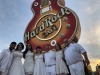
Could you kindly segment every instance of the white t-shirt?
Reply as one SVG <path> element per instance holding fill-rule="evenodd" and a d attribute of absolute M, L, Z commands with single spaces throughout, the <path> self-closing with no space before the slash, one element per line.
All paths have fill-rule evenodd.
<path fill-rule="evenodd" d="M 45 60 L 45 64 L 46 66 L 51 65 L 55 65 L 56 63 L 56 57 L 55 52 L 50 50 L 51 51 L 46 52 L 44 55 Z"/>
<path fill-rule="evenodd" d="M 68 48 L 67 46 L 64 52 L 65 58 L 65 59 L 67 63 L 67 65 L 71 65 L 83 60 L 83 59 L 81 54 L 85 52 L 86 52 L 84 48 L 80 45 L 76 43 L 72 44 L 70 44 Z"/>

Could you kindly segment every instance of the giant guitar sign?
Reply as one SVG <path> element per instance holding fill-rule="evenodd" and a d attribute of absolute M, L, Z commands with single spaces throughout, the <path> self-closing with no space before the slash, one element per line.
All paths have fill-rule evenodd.
<path fill-rule="evenodd" d="M 80 31 L 81 31 L 79 20 L 76 14 L 75 13 L 75 12 L 68 8 L 60 5 L 59 1 L 61 0 L 35 0 L 32 4 L 31 8 L 34 14 L 33 18 L 32 19 L 29 23 L 25 31 L 24 36 L 24 40 L 25 44 L 29 43 L 32 44 L 34 51 L 37 46 L 41 46 L 43 51 L 45 51 L 45 46 L 46 44 L 50 44 L 51 46 L 51 50 L 55 49 L 55 45 L 56 43 L 60 43 L 63 47 L 63 41 L 65 38 L 69 39 L 69 41 L 75 40 L 73 41 L 78 42 L 80 35 Z"/>

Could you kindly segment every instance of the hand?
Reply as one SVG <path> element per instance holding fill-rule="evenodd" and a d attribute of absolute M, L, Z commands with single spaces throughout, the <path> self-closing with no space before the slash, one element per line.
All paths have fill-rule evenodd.
<path fill-rule="evenodd" d="M 90 62 L 88 59 L 85 59 L 85 62 L 87 66 L 91 63 Z"/>

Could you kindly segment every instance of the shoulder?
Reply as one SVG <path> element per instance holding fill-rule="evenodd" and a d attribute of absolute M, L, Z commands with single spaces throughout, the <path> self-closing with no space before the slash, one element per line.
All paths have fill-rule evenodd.
<path fill-rule="evenodd" d="M 1 51 L 0 54 L 5 54 L 6 52 L 5 48 L 4 50 Z"/>
<path fill-rule="evenodd" d="M 50 50 L 51 53 L 56 53 L 54 51 Z"/>
<path fill-rule="evenodd" d="M 77 43 L 72 43 L 71 42 L 70 47 L 75 47 L 80 45 Z"/>
<path fill-rule="evenodd" d="M 65 48 L 67 47 L 63 48 L 61 49 L 63 50 L 67 49 Z"/>
<path fill-rule="evenodd" d="M 65 54 L 66 52 L 68 47 L 65 47 L 63 51 Z"/>
<path fill-rule="evenodd" d="M 11 52 L 16 52 L 14 50 Z"/>
<path fill-rule="evenodd" d="M 32 53 L 35 53 L 35 51 L 32 51 Z"/>
<path fill-rule="evenodd" d="M 75 46 L 80 47 L 82 47 L 80 44 L 76 43 L 75 42 Z"/>
<path fill-rule="evenodd" d="M 9 49 L 5 49 L 2 51 L 9 51 Z"/>
<path fill-rule="evenodd" d="M 8 51 L 5 49 L 0 52 L 3 52 Z"/>
<path fill-rule="evenodd" d="M 61 50 L 64 50 L 65 51 L 68 47 L 66 47 Z"/>
<path fill-rule="evenodd" d="M 42 54 L 43 56 L 45 55 L 43 54 Z"/>
<path fill-rule="evenodd" d="M 37 54 L 34 55 L 37 56 Z"/>
<path fill-rule="evenodd" d="M 18 53 L 19 52 L 15 51 L 13 53 L 14 55 Z"/>
<path fill-rule="evenodd" d="M 3 53 L 9 52 L 9 49 L 5 49 L 0 52 Z"/>
<path fill-rule="evenodd" d="M 55 54 L 56 52 L 50 50 L 52 54 Z"/>
<path fill-rule="evenodd" d="M 8 56 L 9 54 L 10 56 L 10 52 L 9 49 L 4 49 L 1 53 Z"/>
<path fill-rule="evenodd" d="M 81 44 L 75 43 L 73 44 L 75 45 L 79 45 Z"/>
<path fill-rule="evenodd" d="M 56 52 L 52 51 L 51 50 L 50 55 L 56 55 Z"/>

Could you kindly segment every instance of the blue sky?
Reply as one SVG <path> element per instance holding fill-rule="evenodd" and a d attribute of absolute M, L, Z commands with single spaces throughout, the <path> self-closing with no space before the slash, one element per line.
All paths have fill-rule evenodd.
<path fill-rule="evenodd" d="M 68 7 L 72 9 L 74 11 L 75 11 L 79 18 L 81 26 L 81 36 L 79 41 L 79 45 L 80 43 L 86 50 L 88 54 L 92 67 L 93 70 L 95 70 L 95 65 L 99 63 L 100 61 L 100 0 L 65 0 L 66 4 L 66 7 Z M 2 49 L 6 49 L 10 46 L 9 45 L 12 41 L 16 41 L 17 43 L 22 42 L 24 43 L 23 38 L 24 32 L 27 25 L 33 16 L 33 14 L 31 10 L 31 5 L 34 0 L 0 0 L 0 51 L 4 50 Z"/>

